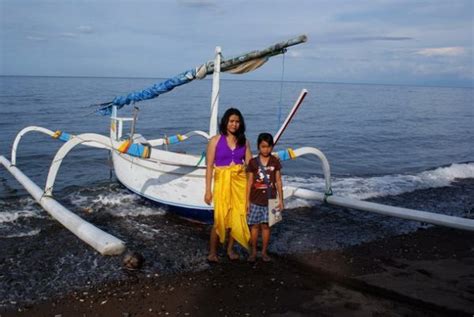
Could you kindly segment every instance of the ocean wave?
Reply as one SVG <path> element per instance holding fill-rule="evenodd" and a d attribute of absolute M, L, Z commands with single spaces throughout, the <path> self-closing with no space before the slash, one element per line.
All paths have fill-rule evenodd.
<path fill-rule="evenodd" d="M 13 222 L 21 218 L 35 217 L 37 213 L 35 211 L 25 210 L 18 210 L 14 211 L 2 211 L 0 214 L 0 224 Z"/>
<path fill-rule="evenodd" d="M 108 186 L 104 188 L 99 186 L 93 189 L 93 191 L 87 190 L 80 190 L 76 192 L 70 193 L 67 197 L 71 204 L 78 207 L 83 207 L 88 204 L 99 204 L 105 206 L 114 206 L 126 204 L 132 204 L 142 198 L 126 190 L 117 192 L 116 190 L 112 189 Z"/>
<path fill-rule="evenodd" d="M 425 171 L 415 174 L 398 174 L 368 177 L 343 177 L 345 178 L 332 177 L 332 190 L 335 195 L 359 199 L 365 199 L 384 196 L 391 196 L 422 189 L 433 188 L 448 186 L 457 179 L 461 179 L 474 178 L 474 163 L 460 163 Z M 306 188 L 315 191 L 324 192 L 325 186 L 324 178 L 318 177 L 311 177 L 307 178 L 299 177 L 295 177 L 284 175 L 283 178 L 284 185 Z M 304 205 L 297 204 L 292 207 L 303 207 Z"/>
<path fill-rule="evenodd" d="M 4 235 L 6 236 L 1 236 L 1 238 L 14 238 L 27 237 L 37 235 L 41 232 L 41 229 L 35 229 L 25 232 L 17 232 L 12 234 Z"/>
<path fill-rule="evenodd" d="M 120 210 L 109 211 L 111 215 L 118 217 L 127 217 L 150 216 L 163 215 L 167 212 L 166 211 L 160 207 L 135 206 L 132 205 L 128 206 L 122 206 Z"/>
<path fill-rule="evenodd" d="M 399 174 L 365 177 L 332 177 L 332 185 L 333 193 L 339 196 L 361 199 L 366 199 L 385 196 L 392 196 L 421 189 L 434 188 L 448 186 L 457 179 L 474 178 L 474 162 L 460 163 L 428 170 L 414 174 Z M 108 184 L 104 186 L 76 189 L 64 198 L 73 206 L 88 212 L 105 212 L 116 217 L 133 217 L 162 215 L 166 213 L 165 209 L 152 204 L 141 197 L 116 184 Z M 22 198 L 15 202 L 0 202 L 0 224 L 12 223 L 19 219 L 31 217 L 42 218 L 47 216 L 32 198 Z M 284 185 L 304 188 L 319 192 L 324 192 L 325 184 L 323 177 L 312 176 L 307 178 L 284 175 L 283 180 Z M 286 208 L 311 207 L 315 202 L 301 199 L 288 199 L 286 203 Z"/>
<path fill-rule="evenodd" d="M 143 198 L 123 188 L 119 188 L 115 185 L 102 187 L 100 186 L 91 190 L 81 190 L 71 193 L 67 197 L 71 204 L 89 212 L 94 212 L 98 210 L 105 212 L 117 217 L 130 217 L 147 216 L 162 215 L 167 212 L 164 209 L 153 206 L 148 206 Z"/>
<path fill-rule="evenodd" d="M 11 223 L 23 218 L 43 218 L 46 216 L 39 207 L 35 201 L 31 198 L 27 197 L 28 198 L 22 198 L 17 201 L 13 202 L 9 201 L 0 203 L 0 224 Z"/>

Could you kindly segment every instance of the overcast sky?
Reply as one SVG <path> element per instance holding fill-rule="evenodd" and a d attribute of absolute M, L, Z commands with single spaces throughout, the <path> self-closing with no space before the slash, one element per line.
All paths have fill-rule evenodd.
<path fill-rule="evenodd" d="M 472 87 L 474 80 L 473 0 L 444 0 L 408 1 L 404 0 L 358 1 L 274 0 L 270 1 L 156 0 L 0 0 L 1 75 L 94 76 L 119 77 L 165 77 L 174 75 L 212 59 L 215 46 L 220 44 L 225 58 L 263 47 L 302 34 L 308 34 L 308 43 L 290 49 L 285 56 L 285 79 L 306 81 L 464 86 Z M 282 69 L 282 57 L 276 57 L 267 65 L 250 75 L 237 78 L 280 80 Z"/>

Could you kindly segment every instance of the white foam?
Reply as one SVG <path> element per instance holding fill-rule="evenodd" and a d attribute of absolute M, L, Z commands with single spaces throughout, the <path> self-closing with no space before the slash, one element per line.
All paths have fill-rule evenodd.
<path fill-rule="evenodd" d="M 140 199 L 138 196 L 126 190 L 120 191 L 119 192 L 113 191 L 109 191 L 110 189 L 108 187 L 101 190 L 102 193 L 96 196 L 93 196 L 85 190 L 80 190 L 76 192 L 69 194 L 67 198 L 74 206 L 81 207 L 92 204 L 97 204 L 101 205 L 108 206 L 120 205 L 126 203 L 130 203 Z"/>
<path fill-rule="evenodd" d="M 382 196 L 397 195 L 407 192 L 411 192 L 415 190 L 448 186 L 456 179 L 474 178 L 474 163 L 466 163 L 462 164 L 453 164 L 447 167 L 441 167 L 433 170 L 425 171 L 413 175 L 407 174 L 399 174 L 371 177 L 366 178 L 360 177 L 332 178 L 332 191 L 339 196 L 348 197 L 358 199 L 365 199 Z M 301 178 L 303 177 L 293 177 L 285 175 L 283 179 L 285 185 L 304 188 L 320 192 L 324 192 L 325 184 L 323 178 L 317 177 Z M 299 206 L 296 201 L 296 206 L 300 207 L 304 206 L 301 201 Z"/>
<path fill-rule="evenodd" d="M 39 218 L 44 218 L 46 215 L 40 208 L 33 199 L 29 198 L 22 198 L 15 204 L 15 208 L 10 208 L 9 205 L 4 205 L 0 206 L 0 210 L 8 210 L 0 212 L 0 224 L 10 223 L 22 218 L 32 218 L 30 217 Z"/>
<path fill-rule="evenodd" d="M 152 208 L 153 207 L 139 206 L 134 206 L 131 205 L 127 206 L 121 206 L 119 210 L 115 209 L 110 211 L 111 214 L 118 217 L 130 217 L 147 216 L 162 215 L 166 213 L 167 212 L 163 209 L 158 207 Z"/>
<path fill-rule="evenodd" d="M 81 194 L 81 192 L 78 192 L 68 195 L 68 199 L 70 200 L 71 204 L 78 207 L 83 206 L 88 203 L 88 202 L 90 198 L 86 196 Z"/>
<path fill-rule="evenodd" d="M 109 206 L 118 205 L 123 205 L 123 204 L 136 202 L 136 201 L 141 199 L 138 195 L 125 191 L 127 192 L 112 193 L 108 193 L 97 195 L 99 196 L 92 200 L 95 203 L 99 203 L 103 205 L 111 205 Z"/>
<path fill-rule="evenodd" d="M 19 210 L 17 211 L 5 211 L 0 213 L 0 223 L 6 223 L 13 222 L 21 218 L 35 217 L 35 212 L 26 210 Z"/>
<path fill-rule="evenodd" d="M 41 229 L 36 229 L 26 232 L 22 232 L 11 234 L 10 235 L 2 236 L 2 238 L 16 238 L 32 236 L 39 234 L 41 231 Z"/>
<path fill-rule="evenodd" d="M 149 239 L 154 239 L 156 235 L 158 235 L 162 233 L 162 231 L 161 230 L 149 225 L 132 218 L 130 218 L 125 220 L 128 224 L 131 227 L 137 229 L 140 233 L 142 237 Z"/>
<path fill-rule="evenodd" d="M 153 206 L 149 206 L 139 205 L 143 198 L 135 194 L 128 191 L 121 191 L 123 192 L 102 194 L 92 201 L 98 204 L 104 205 L 108 207 L 108 212 L 113 215 L 119 217 L 133 217 L 144 216 L 163 215 L 165 212 L 165 210 L 158 207 Z"/>
<path fill-rule="evenodd" d="M 93 212 L 99 208 L 104 209 L 104 211 L 114 216 L 121 217 L 133 217 L 144 216 L 163 215 L 166 210 L 153 206 L 145 206 L 141 204 L 142 198 L 139 196 L 124 189 L 123 190 L 107 192 L 108 188 L 106 188 L 104 193 L 102 193 L 96 196 L 91 196 L 81 191 L 73 193 L 68 197 L 72 204 L 80 208 L 84 208 L 90 212 Z"/>
<path fill-rule="evenodd" d="M 291 209 L 305 207 L 312 207 L 314 202 L 312 202 L 302 199 L 298 198 L 293 199 L 285 200 L 285 209 Z"/>

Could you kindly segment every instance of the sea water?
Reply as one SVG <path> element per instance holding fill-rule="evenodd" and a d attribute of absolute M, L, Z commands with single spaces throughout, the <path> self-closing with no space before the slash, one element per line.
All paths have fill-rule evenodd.
<path fill-rule="evenodd" d="M 277 145 L 276 150 L 309 146 L 318 148 L 325 153 L 331 166 L 333 192 L 338 195 L 459 216 L 474 212 L 474 89 L 460 88 L 285 82 L 222 80 L 219 116 L 230 106 L 240 109 L 245 118 L 248 138 L 255 153 L 257 135 L 261 132 L 275 133 L 303 88 L 308 90 L 309 94 Z M 107 151 L 81 146 L 74 149 L 63 162 L 55 186 L 55 198 L 81 217 L 125 241 L 130 249 L 141 252 L 147 258 L 142 274 L 169 273 L 202 269 L 207 266 L 205 259 L 209 227 L 180 219 L 119 185 L 113 175 Z M 0 168 L 0 304 L 5 306 L 15 302 L 33 301 L 73 289 L 127 277 L 120 268 L 121 257 L 102 257 L 55 221 L 40 207 L 5 169 Z M 0 77 L 0 154 L 10 158 L 11 146 L 16 134 L 24 127 L 34 125 L 75 134 L 90 132 L 108 135 L 109 119 L 95 114 L 91 104 L 109 101 L 116 96 L 147 87 L 161 79 L 42 77 L 7 77 Z M 415 230 L 421 227 L 418 223 L 296 199 L 286 200 L 285 220 L 272 231 L 271 251 L 279 255 L 342 247 Z M 208 130 L 209 123 L 211 80 L 190 83 L 156 99 L 136 104 L 139 108 L 137 131 L 149 140 L 195 130 Z M 54 155 L 62 143 L 43 134 L 30 133 L 21 140 L 17 156 L 17 166 L 42 188 Z M 324 184 L 320 162 L 314 157 L 303 157 L 283 164 L 284 184 L 323 192 Z M 169 146 L 170 150 L 199 154 L 205 151 L 205 142 L 196 138 L 177 145 Z M 120 111 L 120 116 L 131 116 L 133 107 L 127 106 Z"/>

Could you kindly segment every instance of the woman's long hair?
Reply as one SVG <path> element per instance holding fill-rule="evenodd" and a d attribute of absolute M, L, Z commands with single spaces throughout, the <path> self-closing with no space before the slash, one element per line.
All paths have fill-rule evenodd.
<path fill-rule="evenodd" d="M 242 146 L 246 144 L 245 130 L 246 130 L 244 119 L 241 113 L 238 109 L 234 108 L 228 108 L 221 119 L 219 129 L 221 134 L 223 135 L 227 135 L 227 127 L 229 120 L 230 116 L 235 115 L 239 116 L 240 122 L 239 129 L 237 130 L 235 134 L 237 141 L 237 145 Z"/>

